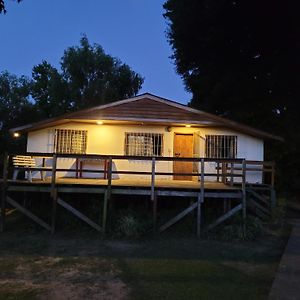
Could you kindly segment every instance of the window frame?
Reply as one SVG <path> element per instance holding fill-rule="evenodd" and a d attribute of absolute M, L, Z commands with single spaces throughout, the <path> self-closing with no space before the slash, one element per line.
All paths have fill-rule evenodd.
<path fill-rule="evenodd" d="M 208 158 L 229 159 L 235 159 L 237 156 L 238 135 L 227 135 L 221 134 L 213 135 L 209 134 L 211 135 L 205 135 L 205 157 Z"/>
<path fill-rule="evenodd" d="M 86 130 L 75 129 L 63 128 L 56 128 L 54 131 L 54 147 L 53 152 L 59 154 L 86 154 L 87 147 L 87 143 L 88 131 Z"/>
<path fill-rule="evenodd" d="M 164 133 L 138 132 L 125 132 L 124 147 L 124 156 L 133 156 L 162 157 L 164 152 Z M 138 141 L 138 139 L 145 140 L 143 141 Z M 132 137 L 133 141 L 129 141 Z M 150 142 L 147 144 L 144 142 Z M 132 149 L 129 148 L 132 147 Z"/>

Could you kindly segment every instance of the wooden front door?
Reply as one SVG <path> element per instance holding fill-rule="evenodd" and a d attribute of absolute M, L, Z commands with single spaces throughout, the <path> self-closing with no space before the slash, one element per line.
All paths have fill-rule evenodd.
<path fill-rule="evenodd" d="M 183 134 L 175 133 L 174 138 L 174 147 L 173 152 L 175 157 L 193 157 L 193 134 Z M 182 162 L 174 161 L 173 166 L 173 172 L 176 173 L 192 173 L 193 169 L 193 163 L 191 162 Z M 174 180 L 192 180 L 192 176 L 176 175 L 174 175 Z"/>

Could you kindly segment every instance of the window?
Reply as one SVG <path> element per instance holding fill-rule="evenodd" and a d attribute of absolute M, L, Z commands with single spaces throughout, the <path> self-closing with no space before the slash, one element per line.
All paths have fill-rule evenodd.
<path fill-rule="evenodd" d="M 162 156 L 163 152 L 163 134 L 151 133 L 125 133 L 125 155 L 140 156 Z"/>
<path fill-rule="evenodd" d="M 208 158 L 236 158 L 237 150 L 237 136 L 227 135 L 206 135 L 205 151 L 207 159 Z"/>
<path fill-rule="evenodd" d="M 54 148 L 54 152 L 56 153 L 69 154 L 85 154 L 86 152 L 87 140 L 87 131 L 85 130 L 62 129 L 61 129 L 55 129 Z"/>

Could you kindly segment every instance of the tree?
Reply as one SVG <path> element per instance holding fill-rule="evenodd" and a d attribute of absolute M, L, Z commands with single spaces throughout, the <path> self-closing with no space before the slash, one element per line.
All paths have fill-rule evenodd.
<path fill-rule="evenodd" d="M 293 158 L 295 163 L 299 157 L 300 129 L 297 114 L 300 98 L 300 77 L 299 73 L 300 65 L 300 45 L 299 41 L 300 29 L 297 2 L 292 0 L 283 1 L 279 0 L 188 0 L 184 1 L 176 0 L 169 0 L 164 3 L 165 17 L 169 23 L 168 39 L 173 49 L 173 57 L 177 71 L 182 77 L 186 87 L 193 95 L 190 105 L 199 108 L 228 117 L 285 137 L 286 144 L 272 146 L 269 151 L 271 159 L 275 157 L 283 167 Z M 299 169 L 300 165 L 298 161 L 298 167 L 294 167 L 296 178 L 300 179 Z M 286 174 L 293 171 L 292 167 L 279 171 Z M 285 176 L 286 181 L 292 178 Z"/>
<path fill-rule="evenodd" d="M 7 72 L 2 72 L 0 75 L 0 125 L 1 129 L 0 134 L 0 151 L 2 154 L 4 150 L 12 150 L 16 146 L 14 143 L 23 141 L 13 141 L 9 136 L 8 130 L 12 127 L 18 126 L 27 123 L 31 122 L 39 118 L 38 114 L 34 108 L 34 104 L 30 100 L 30 95 L 31 83 L 29 79 L 23 76 L 18 77 Z"/>
<path fill-rule="evenodd" d="M 124 64 L 118 59 L 106 54 L 100 45 L 90 45 L 88 39 L 84 36 L 80 41 L 80 46 L 70 47 L 66 49 L 61 60 L 61 72 L 45 61 L 34 67 L 32 72 L 33 80 L 32 95 L 40 112 L 47 117 L 53 117 L 68 111 L 72 111 L 87 107 L 104 104 L 110 102 L 131 97 L 137 94 L 143 83 L 143 78 L 131 69 L 128 65 Z"/>
<path fill-rule="evenodd" d="M 144 79 L 138 74 L 131 70 L 128 65 L 121 63 L 121 61 L 105 53 L 102 47 L 98 44 L 90 45 L 86 36 L 83 36 L 80 41 L 80 46 L 67 48 L 61 60 L 62 76 L 69 86 L 70 96 L 74 102 L 74 109 L 107 103 L 117 100 L 131 97 L 137 94 L 141 87 Z"/>
<path fill-rule="evenodd" d="M 102 48 L 96 44 L 92 46 L 89 43 L 87 38 L 83 37 L 80 41 L 80 46 L 76 47 L 71 47 L 66 50 L 61 60 L 61 70 L 57 69 L 45 61 L 33 67 L 32 74 L 32 79 L 24 76 L 18 77 L 7 72 L 0 72 L 0 153 L 6 150 L 11 151 L 24 149 L 25 143 L 24 138 L 18 139 L 11 139 L 8 132 L 9 129 L 14 127 L 44 119 L 57 116 L 67 112 L 94 105 L 97 105 L 131 97 L 137 94 L 143 82 L 143 78 L 131 69 L 128 65 L 124 64 L 119 60 L 106 54 Z"/>
<path fill-rule="evenodd" d="M 3 13 L 5 14 L 6 12 L 5 4 L 4 0 L 0 0 L 0 14 Z M 17 0 L 18 3 L 22 1 L 23 0 Z"/>
<path fill-rule="evenodd" d="M 56 116 L 65 112 L 71 110 L 74 105 L 70 98 L 69 91 L 67 83 L 57 69 L 55 68 L 47 62 L 43 61 L 42 63 L 33 67 L 32 76 L 32 85 L 31 94 L 35 102 L 35 106 L 40 113 L 40 117 L 49 118 Z"/>

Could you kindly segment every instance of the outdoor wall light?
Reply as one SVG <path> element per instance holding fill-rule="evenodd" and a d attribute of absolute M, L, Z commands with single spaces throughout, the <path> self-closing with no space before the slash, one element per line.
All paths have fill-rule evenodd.
<path fill-rule="evenodd" d="M 16 132 L 14 132 L 13 135 L 13 137 L 17 138 L 20 137 L 20 133 Z"/>

